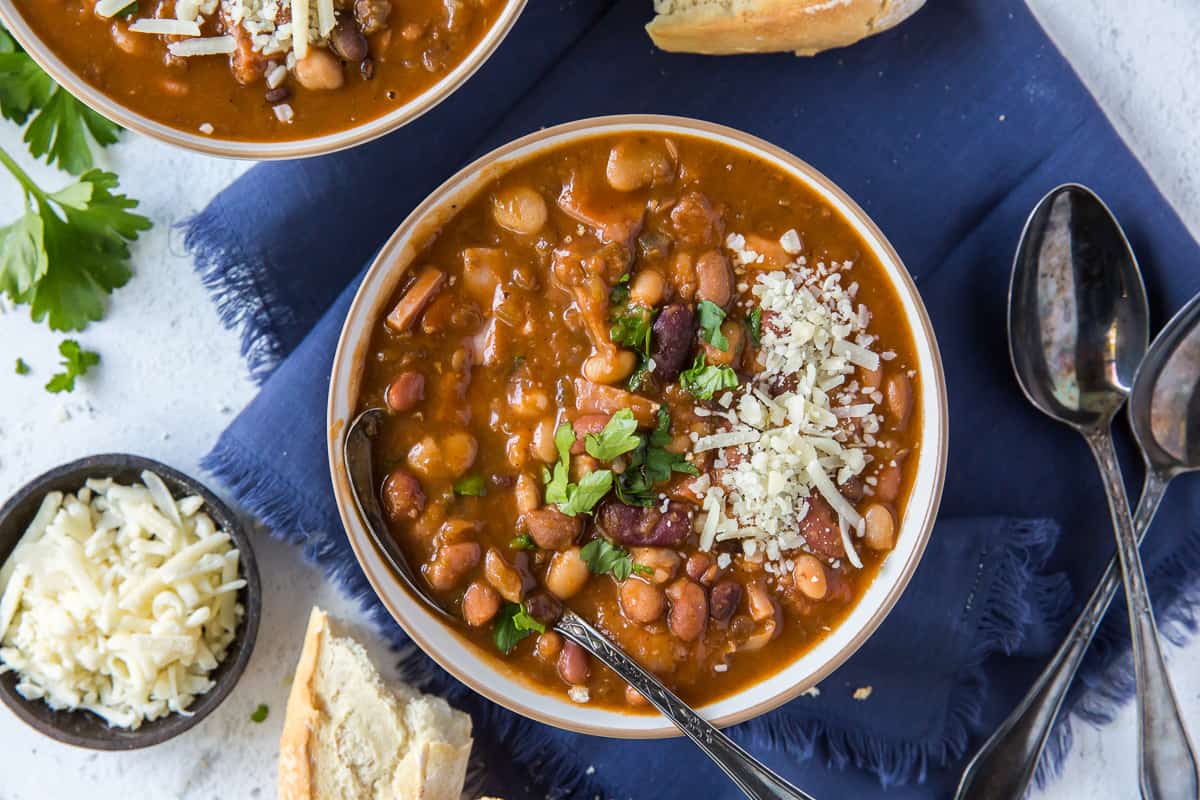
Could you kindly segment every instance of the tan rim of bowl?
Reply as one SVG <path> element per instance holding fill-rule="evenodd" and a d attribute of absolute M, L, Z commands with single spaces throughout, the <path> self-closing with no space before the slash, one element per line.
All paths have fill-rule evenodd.
<path fill-rule="evenodd" d="M 432 109 L 452 94 L 483 65 L 507 35 L 526 5 L 526 0 L 508 0 L 504 11 L 471 52 L 443 78 L 407 103 L 391 112 L 345 130 L 310 138 L 276 142 L 247 142 L 203 135 L 168 126 L 128 109 L 79 77 L 37 36 L 11 0 L 0 0 L 0 21 L 39 65 L 62 87 L 98 113 L 128 129 L 185 149 L 216 156 L 255 160 L 275 160 L 323 155 L 366 143 L 406 125 Z"/>
<path fill-rule="evenodd" d="M 914 334 L 920 370 L 923 414 L 919 467 L 896 546 L 870 587 L 839 628 L 803 655 L 781 666 L 777 672 L 700 710 L 719 727 L 736 724 L 773 709 L 809 690 L 845 662 L 882 623 L 905 589 L 924 552 L 940 502 L 947 455 L 948 424 L 945 381 L 940 354 L 930 321 L 914 284 L 897 253 L 864 211 L 824 175 L 784 150 L 743 132 L 706 122 L 669 116 L 630 115 L 587 119 L 537 131 L 500 148 L 470 164 L 437 189 L 405 219 L 374 260 L 348 312 L 334 359 L 328 405 L 328 448 L 331 477 L 339 511 L 351 545 L 370 583 L 391 615 L 426 653 L 462 682 L 489 699 L 525 717 L 575 732 L 621 738 L 662 738 L 681 734 L 662 717 L 587 708 L 538 688 L 480 658 L 457 632 L 412 597 L 392 576 L 366 534 L 352 503 L 342 455 L 343 433 L 354 413 L 371 326 L 423 243 L 454 211 L 445 205 L 450 198 L 463 203 L 493 177 L 553 147 L 593 136 L 647 131 L 704 138 L 743 149 L 774 164 L 806 183 L 838 208 L 880 260 L 899 297 Z"/>

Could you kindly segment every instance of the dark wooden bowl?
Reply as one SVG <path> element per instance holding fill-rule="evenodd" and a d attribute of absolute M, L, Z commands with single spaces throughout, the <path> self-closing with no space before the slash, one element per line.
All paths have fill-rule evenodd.
<path fill-rule="evenodd" d="M 204 498 L 206 512 L 220 528 L 230 532 L 234 546 L 240 551 L 239 572 L 248 583 L 238 594 L 245 612 L 224 659 L 208 677 L 216 683 L 208 692 L 195 698 L 186 715 L 173 713 L 130 730 L 108 726 L 102 718 L 88 711 L 54 711 L 41 700 L 26 700 L 16 692 L 17 675 L 11 671 L 0 676 L 0 699 L 22 720 L 45 735 L 70 745 L 97 750 L 122 751 L 152 746 L 172 738 L 195 726 L 216 708 L 230 692 L 247 666 L 255 643 L 261 611 L 261 584 L 249 537 L 232 511 L 201 483 L 171 468 L 148 458 L 124 454 L 104 454 L 79 459 L 46 472 L 20 489 L 0 509 L 0 563 L 6 561 L 49 491 L 77 492 L 88 478 L 111 478 L 125 484 L 140 482 L 140 473 L 147 468 L 159 475 L 176 498 L 194 494 Z"/>

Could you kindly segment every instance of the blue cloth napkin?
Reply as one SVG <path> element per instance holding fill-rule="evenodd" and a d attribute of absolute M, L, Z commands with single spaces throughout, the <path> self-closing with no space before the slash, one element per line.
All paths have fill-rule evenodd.
<path fill-rule="evenodd" d="M 350 552 L 333 507 L 325 463 L 324 404 L 334 343 L 364 263 L 403 217 L 435 186 L 476 155 L 540 126 L 603 113 L 661 111 L 708 119 L 748 130 L 796 153 L 829 175 L 861 203 L 893 242 L 916 279 L 939 335 L 949 383 L 951 451 L 943 509 L 924 561 L 896 610 L 857 655 L 822 684 L 821 691 L 734 730 L 733 735 L 776 769 L 820 797 L 872 797 L 942 798 L 956 781 L 962 758 L 1009 712 L 1056 643 L 1064 616 L 1087 593 L 1113 550 L 1102 490 L 1083 441 L 1027 406 L 1010 374 L 1003 323 L 1011 255 L 1024 217 L 1043 192 L 1068 179 L 1093 185 L 1123 222 L 1142 262 L 1157 323 L 1200 289 L 1197 246 L 1019 0 L 946 0 L 931 4 L 898 29 L 842 51 L 802 60 L 788 55 L 714 58 L 659 53 L 640 30 L 651 10 L 645 0 L 532 2 L 503 47 L 463 89 L 429 115 L 382 141 L 327 158 L 254 167 L 188 224 L 187 241 L 227 323 L 241 327 L 251 371 L 264 382 L 262 392 L 222 436 L 207 464 L 278 536 L 299 544 L 370 611 L 398 646 L 408 641 L 376 602 Z M 521 720 L 468 692 L 408 644 L 403 659 L 413 678 L 452 696 L 472 712 L 489 788 L 508 797 L 736 797 L 738 793 L 684 741 L 626 742 L 579 736 Z M 1184 478 L 1173 486 L 1144 550 L 1156 606 L 1168 637 L 1188 634 L 1200 558 L 1200 481 Z M 1123 614 L 1115 608 L 1091 654 L 1071 708 L 1089 721 L 1105 720 L 1130 689 Z M 1046 764 L 1053 765 L 1069 747 L 1069 724 L 1062 724 Z M 862 686 L 874 687 L 868 701 L 850 696 Z M 1141 471 L 1130 457 L 1129 479 Z"/>

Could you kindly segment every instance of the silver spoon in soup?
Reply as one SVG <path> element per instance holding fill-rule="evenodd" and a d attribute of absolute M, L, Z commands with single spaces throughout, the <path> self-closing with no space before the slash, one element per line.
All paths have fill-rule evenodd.
<path fill-rule="evenodd" d="M 813 800 L 812 796 L 794 786 L 773 772 L 703 718 L 587 621 L 566 608 L 553 626 L 553 630 L 575 642 L 611 669 L 644 697 L 698 746 L 752 800 Z M 407 588 L 428 607 L 450 619 L 454 619 L 428 592 L 423 581 L 418 579 L 402 550 L 388 534 L 377 496 L 371 446 L 387 412 L 375 407 L 360 414 L 348 429 L 343 447 L 351 491 L 357 510 L 378 550 Z"/>

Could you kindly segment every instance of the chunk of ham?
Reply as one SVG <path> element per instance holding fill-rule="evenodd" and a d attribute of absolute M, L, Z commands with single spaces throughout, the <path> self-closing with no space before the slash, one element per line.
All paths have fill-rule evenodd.
<path fill-rule="evenodd" d="M 623 409 L 629 409 L 641 427 L 653 427 L 657 421 L 658 404 L 646 398 L 613 386 L 597 384 L 582 378 L 575 378 L 576 409 L 583 414 L 613 414 Z"/>
<path fill-rule="evenodd" d="M 605 197 L 591 190 L 577 186 L 573 175 L 563 188 L 557 202 L 560 209 L 578 222 L 595 229 L 600 240 L 605 243 L 617 243 L 631 249 L 644 224 L 645 210 L 644 204 L 624 196 Z"/>
<path fill-rule="evenodd" d="M 387 317 L 387 324 L 396 332 L 403 333 L 409 330 L 421 313 L 436 296 L 446 282 L 446 274 L 432 266 L 426 266 L 418 274 L 416 278 Z"/>

